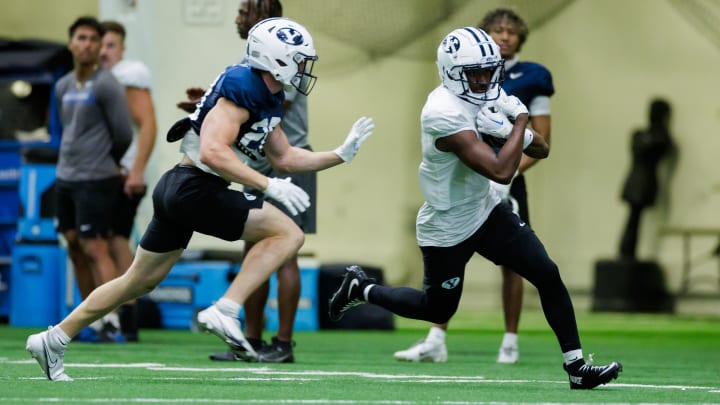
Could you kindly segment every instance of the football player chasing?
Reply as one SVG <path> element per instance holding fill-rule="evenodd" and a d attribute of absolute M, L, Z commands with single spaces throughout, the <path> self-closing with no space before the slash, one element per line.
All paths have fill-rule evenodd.
<path fill-rule="evenodd" d="M 332 151 L 314 152 L 290 146 L 279 124 L 283 116 L 284 86 L 292 86 L 307 96 L 316 81 L 311 68 L 317 57 L 310 33 L 300 24 L 286 18 L 270 18 L 257 23 L 249 33 L 246 50 L 247 64 L 229 66 L 214 82 L 189 120 L 181 120 L 169 131 L 168 140 L 182 138 L 181 151 L 183 155 L 181 162 L 162 176 L 153 192 L 153 217 L 140 243 L 132 264 L 125 274 L 97 288 L 70 314 L 57 325 L 44 332 L 28 336 L 26 348 L 37 361 L 49 380 L 71 381 L 64 369 L 64 353 L 69 342 L 81 329 L 123 303 L 151 292 L 169 272 L 196 231 L 230 241 L 243 240 L 255 242 L 255 246 L 245 255 L 243 266 L 223 296 L 214 304 L 197 315 L 201 330 L 218 335 L 238 357 L 256 358 L 257 354 L 241 332 L 238 315 L 246 298 L 282 264 L 296 254 L 304 242 L 304 233 L 289 217 L 263 199 L 228 188 L 233 182 L 264 191 L 264 195 L 281 203 L 293 214 L 305 211 L 309 205 L 308 194 L 287 179 L 266 177 L 243 163 L 243 159 L 265 155 L 276 170 L 289 173 L 321 170 L 352 161 L 361 145 L 372 133 L 374 125 L 371 119 L 362 117 L 353 125 L 343 144 Z"/>

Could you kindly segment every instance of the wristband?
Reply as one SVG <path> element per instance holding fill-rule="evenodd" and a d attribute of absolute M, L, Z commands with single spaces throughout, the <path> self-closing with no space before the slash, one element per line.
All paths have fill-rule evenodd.
<path fill-rule="evenodd" d="M 532 143 L 534 136 L 534 132 L 530 129 L 526 128 L 525 130 L 523 144 L 523 150 L 524 150 Z"/>

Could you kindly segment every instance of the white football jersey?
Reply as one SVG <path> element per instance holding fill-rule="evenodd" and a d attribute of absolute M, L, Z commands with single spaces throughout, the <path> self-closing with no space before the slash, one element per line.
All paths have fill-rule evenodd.
<path fill-rule="evenodd" d="M 420 185 L 426 201 L 418 212 L 416 224 L 416 234 L 419 246 L 435 246 L 444 247 L 453 246 L 468 238 L 483 224 L 494 207 L 500 202 L 500 198 L 489 187 L 490 180 L 465 165 L 455 153 L 439 151 L 435 146 L 435 141 L 439 138 L 456 134 L 467 129 L 477 133 L 475 119 L 480 107 L 467 102 L 454 95 L 443 86 L 439 86 L 430 93 L 421 114 L 422 142 L 422 161 L 419 168 Z"/>
<path fill-rule="evenodd" d="M 111 70 L 116 79 L 125 87 L 132 87 L 144 89 L 150 89 L 151 77 L 150 72 L 144 63 L 137 61 L 122 60 L 114 65 Z M 137 137 L 139 129 L 133 121 L 133 140 L 120 162 L 121 166 L 128 169 L 132 168 L 137 154 Z"/>

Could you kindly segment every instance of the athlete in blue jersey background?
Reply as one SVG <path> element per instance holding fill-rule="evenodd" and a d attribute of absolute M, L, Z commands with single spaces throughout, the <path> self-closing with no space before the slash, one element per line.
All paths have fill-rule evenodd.
<path fill-rule="evenodd" d="M 542 65 L 534 62 L 520 61 L 517 54 L 528 37 L 529 32 L 526 24 L 520 16 L 511 9 L 499 8 L 486 13 L 479 26 L 489 34 L 500 48 L 501 54 L 504 60 L 504 79 L 502 86 L 506 93 L 518 97 L 529 110 L 531 127 L 550 144 L 550 97 L 555 92 L 550 72 Z M 523 279 L 510 268 L 502 267 L 503 277 L 502 294 L 505 325 L 505 333 L 498 353 L 497 362 L 507 364 L 518 363 L 519 356 L 517 335 L 523 296 Z M 407 349 L 395 353 L 394 358 L 403 361 L 420 361 L 443 362 L 447 360 L 447 352 L 445 338 L 447 323 L 433 325 L 426 338 Z M 511 203 L 516 212 L 525 223 L 530 223 L 525 180 L 523 174 L 529 168 L 539 161 L 523 153 L 518 169 L 518 173 L 510 186 L 493 184 L 493 188 L 505 199 Z M 496 138 L 488 136 L 483 138 L 498 150 L 502 145 Z"/>
<path fill-rule="evenodd" d="M 522 18 L 512 10 L 501 8 L 487 13 L 480 24 L 493 38 L 501 49 L 501 53 L 505 61 L 505 78 L 503 87 L 506 92 L 519 98 L 528 108 L 531 126 L 538 134 L 542 135 L 549 146 L 551 129 L 550 97 L 555 93 L 551 74 L 543 65 L 534 62 L 520 61 L 517 54 L 526 40 L 529 32 L 526 24 Z M 510 268 L 503 267 L 503 305 L 505 321 L 505 334 L 496 360 L 500 363 L 517 363 L 519 356 L 517 335 L 523 296 L 523 282 L 521 277 Z M 510 196 L 516 203 L 519 216 L 525 223 L 530 224 L 526 185 L 523 173 L 539 160 L 523 154 L 518 169 L 518 174 L 510 185 Z"/>
<path fill-rule="evenodd" d="M 181 162 L 161 177 L 153 192 L 153 217 L 139 244 L 133 263 L 123 275 L 95 289 L 68 317 L 46 331 L 28 336 L 26 348 L 36 360 L 49 380 L 71 381 L 64 369 L 64 353 L 69 342 L 81 329 L 123 303 L 152 291 L 165 277 L 187 246 L 195 231 L 230 241 L 247 240 L 257 243 L 244 257 L 243 266 L 223 296 L 196 316 L 200 328 L 219 337 L 240 357 L 256 358 L 257 354 L 244 336 L 237 318 L 245 299 L 283 263 L 296 254 L 304 242 L 304 233 L 287 215 L 261 198 L 228 188 L 232 182 L 264 191 L 264 195 L 281 203 L 293 214 L 307 210 L 310 197 L 287 179 L 268 177 L 254 170 L 243 162 L 243 157 L 265 155 L 276 170 L 289 173 L 321 170 L 353 161 L 361 144 L 372 134 L 374 126 L 371 119 L 362 116 L 352 127 L 343 144 L 331 151 L 314 152 L 290 146 L 279 124 L 283 114 L 284 86 L 292 86 L 307 96 L 316 81 L 311 69 L 317 56 L 310 33 L 299 24 L 289 19 L 271 18 L 258 23 L 250 32 L 246 49 L 248 64 L 232 66 L 220 75 L 204 95 L 196 114 L 173 125 L 167 140 L 183 139 Z"/>

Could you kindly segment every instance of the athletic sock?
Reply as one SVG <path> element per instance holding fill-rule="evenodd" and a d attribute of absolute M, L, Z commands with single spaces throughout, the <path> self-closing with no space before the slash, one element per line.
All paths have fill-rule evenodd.
<path fill-rule="evenodd" d="M 104 323 L 103 318 L 99 318 L 90 324 L 88 327 L 92 329 L 96 332 L 98 332 L 102 330 L 103 326 Z"/>
<path fill-rule="evenodd" d="M 48 344 L 52 350 L 64 350 L 71 339 L 59 326 L 54 326 L 48 330 Z"/>
<path fill-rule="evenodd" d="M 369 293 L 371 289 L 376 285 L 374 284 L 369 284 L 364 288 L 363 293 L 364 301 L 369 303 Z"/>
<path fill-rule="evenodd" d="M 518 345 L 518 336 L 516 333 L 506 332 L 503 337 L 502 344 L 501 342 L 501 347 L 517 347 Z"/>
<path fill-rule="evenodd" d="M 563 353 L 564 361 L 565 365 L 570 365 L 570 364 L 583 359 L 583 356 L 582 349 L 574 349 L 576 350 L 571 350 Z"/>
<path fill-rule="evenodd" d="M 240 304 L 230 299 L 226 298 L 221 298 L 214 304 L 222 314 L 232 317 L 234 319 L 238 319 L 241 308 Z"/>
<path fill-rule="evenodd" d="M 445 343 L 446 331 L 438 327 L 434 326 L 432 326 L 427 336 L 426 341 L 428 341 L 440 343 Z"/>
<path fill-rule="evenodd" d="M 118 316 L 116 312 L 111 312 L 107 314 L 106 314 L 102 319 L 104 323 L 108 323 L 112 325 L 115 329 L 120 330 L 120 321 Z"/>

